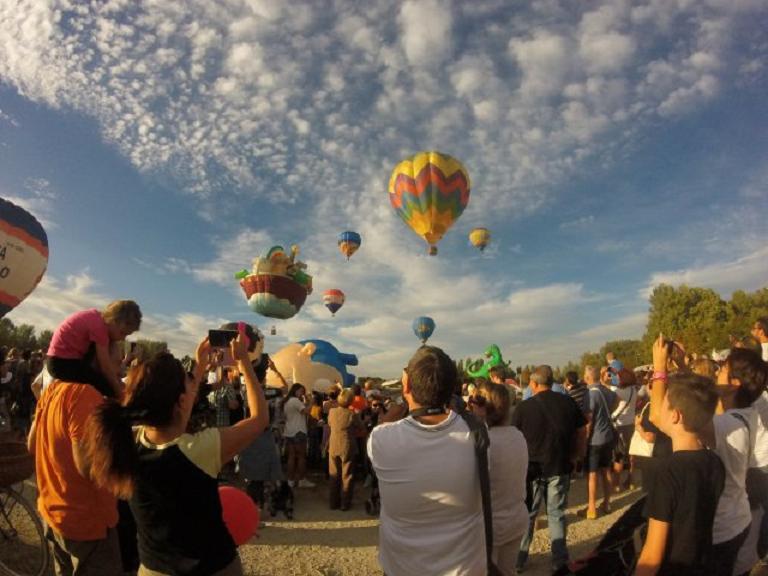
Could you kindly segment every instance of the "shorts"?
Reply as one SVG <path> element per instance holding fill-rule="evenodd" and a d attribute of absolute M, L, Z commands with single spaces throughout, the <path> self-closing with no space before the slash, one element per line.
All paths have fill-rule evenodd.
<path fill-rule="evenodd" d="M 594 472 L 600 469 L 607 468 L 612 465 L 613 449 L 613 442 L 609 442 L 601 445 L 590 445 L 588 448 L 586 460 L 586 470 L 589 472 Z"/>
<path fill-rule="evenodd" d="M 629 467 L 629 454 L 628 452 L 632 437 L 634 433 L 634 425 L 632 424 L 619 426 L 616 429 L 619 435 L 619 440 L 614 447 L 614 462 L 623 462 L 625 467 Z"/>
<path fill-rule="evenodd" d="M 289 437 L 286 436 L 284 439 L 286 445 L 293 445 L 305 443 L 307 442 L 307 434 L 303 432 L 298 432 L 295 436 Z"/>

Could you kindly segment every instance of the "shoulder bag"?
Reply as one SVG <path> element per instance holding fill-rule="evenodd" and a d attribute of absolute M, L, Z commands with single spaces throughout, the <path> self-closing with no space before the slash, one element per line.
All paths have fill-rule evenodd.
<path fill-rule="evenodd" d="M 654 444 L 645 440 L 641 434 L 636 430 L 635 430 L 631 439 L 629 449 L 629 454 L 635 456 L 646 457 L 650 457 L 652 456 Z M 646 410 L 650 407 L 650 402 L 648 402 L 641 411 L 640 415 L 641 419 Z"/>

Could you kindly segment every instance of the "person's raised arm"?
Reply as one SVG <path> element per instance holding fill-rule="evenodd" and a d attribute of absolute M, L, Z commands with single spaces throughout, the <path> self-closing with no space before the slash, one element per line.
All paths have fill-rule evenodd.
<path fill-rule="evenodd" d="M 221 462 L 227 462 L 240 452 L 265 430 L 269 424 L 268 410 L 262 387 L 256 376 L 247 351 L 244 335 L 242 333 L 230 344 L 232 355 L 236 362 L 245 383 L 249 412 L 249 416 L 232 426 L 219 429 L 221 441 Z"/>
<path fill-rule="evenodd" d="M 649 419 L 651 423 L 658 427 L 661 407 L 667 388 L 667 372 L 668 350 L 663 335 L 661 332 L 653 345 L 653 365 L 652 386 L 650 396 L 650 414 Z"/>

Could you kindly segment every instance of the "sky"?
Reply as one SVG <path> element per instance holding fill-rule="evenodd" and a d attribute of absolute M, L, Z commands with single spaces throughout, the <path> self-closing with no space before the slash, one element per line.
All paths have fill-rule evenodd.
<path fill-rule="evenodd" d="M 611 340 L 643 335 L 651 289 L 660 282 L 711 287 L 727 298 L 734 289 L 755 290 L 768 284 L 768 10 L 764 0 L 447 1 L 110 0 L 94 2 L 26 0 L 0 3 L 0 195 L 32 212 L 46 226 L 50 248 L 49 268 L 38 289 L 7 317 L 50 330 L 72 312 L 122 298 L 136 299 L 145 315 L 138 337 L 164 340 L 180 355 L 192 352 L 197 341 L 224 321 L 244 320 L 269 333 L 266 349 L 274 352 L 290 342 L 318 337 L 359 358 L 358 375 L 397 376 L 419 343 L 410 328 L 415 316 L 432 316 L 438 326 L 430 342 L 456 358 L 477 357 L 493 342 L 513 364 L 563 364 Z M 473 180 L 469 206 L 440 244 L 438 257 L 428 257 L 424 242 L 401 221 L 389 204 L 387 184 L 396 163 L 422 150 L 438 150 L 460 159 Z M 275 244 L 300 246 L 316 289 L 294 319 L 274 320 L 252 314 L 233 275 Z M 360 232 L 363 245 L 348 263 L 338 251 L 335 237 L 346 229 Z M 348 300 L 334 318 L 323 306 L 321 293 L 328 288 L 342 288 Z M 468 243 L 468 232 L 478 225 L 492 230 L 492 244 L 482 255 Z"/>

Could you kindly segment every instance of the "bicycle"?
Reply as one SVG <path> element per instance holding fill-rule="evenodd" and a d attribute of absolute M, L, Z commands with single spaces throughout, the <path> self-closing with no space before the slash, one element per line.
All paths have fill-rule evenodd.
<path fill-rule="evenodd" d="M 34 471 L 34 463 L 24 444 L 19 442 L 0 442 L 0 574 L 11 576 L 42 576 L 48 574 L 50 554 L 43 527 L 36 511 L 24 495 L 25 487 L 24 480 L 30 477 Z"/>

